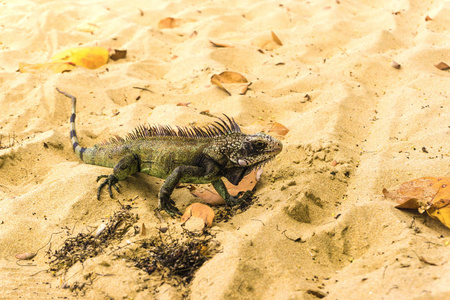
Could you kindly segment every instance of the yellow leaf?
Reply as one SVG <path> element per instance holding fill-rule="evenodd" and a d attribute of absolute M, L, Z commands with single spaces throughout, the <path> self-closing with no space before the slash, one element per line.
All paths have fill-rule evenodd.
<path fill-rule="evenodd" d="M 430 216 L 441 221 L 445 225 L 450 228 L 450 178 L 442 178 L 439 189 L 432 202 L 430 208 L 426 211 Z"/>
<path fill-rule="evenodd" d="M 78 48 L 72 48 L 64 50 L 56 54 L 51 58 L 52 62 L 67 62 L 72 64 L 90 69 L 96 69 L 104 65 L 108 62 L 109 57 L 109 53 L 106 48 L 98 47 L 82 47 Z"/>
<path fill-rule="evenodd" d="M 426 211 L 430 216 L 442 222 L 446 226 L 450 228 L 450 177 L 425 177 L 403 183 L 396 190 L 390 191 L 383 189 L 383 193 L 385 197 L 397 201 L 398 205 L 395 207 L 399 208 L 418 209 L 420 213 Z"/>

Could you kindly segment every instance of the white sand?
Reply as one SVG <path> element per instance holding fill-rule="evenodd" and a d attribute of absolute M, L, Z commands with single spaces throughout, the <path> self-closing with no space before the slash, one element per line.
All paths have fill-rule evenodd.
<path fill-rule="evenodd" d="M 51 234 L 66 226 L 78 232 L 88 225 L 96 225 L 121 207 L 104 194 L 101 201 L 96 200 L 96 177 L 112 170 L 81 163 L 73 153 L 69 137 L 70 102 L 55 91 L 55 86 L 78 97 L 77 129 L 81 144 L 89 147 L 115 134 L 123 135 L 144 122 L 184 125 L 194 122 L 200 125 L 212 120 L 199 111 L 233 116 L 244 128 L 260 120 L 280 122 L 290 130 L 283 141 L 285 150 L 267 167 L 257 188 L 258 204 L 228 222 L 215 224 L 223 250 L 200 269 L 188 291 L 192 299 L 316 299 L 319 291 L 331 299 L 442 299 L 450 297 L 449 230 L 437 221 L 417 213 L 398 210 L 381 196 L 381 188 L 424 176 L 448 176 L 450 164 L 449 71 L 438 70 L 434 65 L 442 61 L 450 63 L 450 1 L 250 1 L 18 1 L 0 1 L 0 131 L 3 146 L 8 145 L 8 135 L 15 135 L 14 146 L 0 151 L 0 299 L 46 299 L 75 296 L 61 287 L 62 279 L 43 272 L 31 277 L 36 272 L 46 269 L 45 248 L 38 253 L 32 266 L 19 267 L 14 258 L 16 253 L 34 252 L 49 240 Z M 162 282 L 119 260 L 110 261 L 110 269 L 99 265 L 103 257 L 86 261 L 84 270 L 78 264 L 69 271 L 72 282 L 91 272 L 114 275 L 100 277 L 86 290 L 88 298 L 178 299 L 181 293 L 166 284 L 154 291 Z M 43 63 L 58 51 L 78 45 L 128 49 L 128 57 L 96 70 L 79 69 L 65 74 L 28 74 L 16 72 L 20 62 Z M 119 200 L 125 202 L 138 196 L 133 204 L 147 228 L 155 228 L 160 222 L 153 214 L 161 181 L 145 175 L 139 175 L 122 182 Z M 252 84 L 247 94 L 230 96 L 209 82 L 210 76 L 226 70 L 241 72 Z M 181 210 L 196 200 L 186 189 L 177 189 L 172 196 Z M 159 30 L 157 22 L 166 17 L 180 18 L 180 27 Z M 99 27 L 93 34 L 78 30 L 89 22 Z M 209 39 L 229 43 L 235 48 L 215 48 Z M 271 31 L 275 32 L 284 45 L 280 46 L 271 40 Z M 65 238 L 54 235 L 53 249 Z M 399 70 L 391 66 L 392 59 L 402 65 Z M 176 106 L 179 102 L 190 102 L 190 107 Z M 420 261 L 419 255 L 437 266 Z M 151 92 L 139 90 L 135 86 L 149 88 Z"/>

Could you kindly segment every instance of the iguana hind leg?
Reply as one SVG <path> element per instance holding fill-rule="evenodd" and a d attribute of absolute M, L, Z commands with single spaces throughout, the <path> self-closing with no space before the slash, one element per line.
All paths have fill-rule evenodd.
<path fill-rule="evenodd" d="M 102 175 L 98 176 L 97 181 L 103 178 L 106 178 L 100 185 L 97 191 L 97 199 L 100 199 L 100 195 L 102 188 L 107 185 L 110 197 L 113 198 L 112 187 L 120 194 L 119 188 L 117 187 L 117 183 L 121 180 L 125 179 L 130 175 L 139 172 L 139 158 L 136 154 L 130 153 L 122 158 L 114 167 L 113 174 L 109 175 Z"/>

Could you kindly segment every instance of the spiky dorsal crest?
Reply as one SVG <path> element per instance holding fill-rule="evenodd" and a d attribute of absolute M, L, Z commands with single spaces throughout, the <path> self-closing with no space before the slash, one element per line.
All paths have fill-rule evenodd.
<path fill-rule="evenodd" d="M 131 132 L 127 134 L 125 138 L 116 135 L 108 141 L 104 141 L 101 145 L 115 144 L 133 140 L 145 139 L 151 137 L 169 137 L 194 138 L 212 138 L 238 132 L 241 132 L 240 128 L 233 118 L 231 118 L 224 114 L 227 120 L 221 118 L 213 123 L 203 127 L 193 126 L 177 126 L 173 127 L 168 125 L 152 125 L 148 124 L 140 125 Z"/>

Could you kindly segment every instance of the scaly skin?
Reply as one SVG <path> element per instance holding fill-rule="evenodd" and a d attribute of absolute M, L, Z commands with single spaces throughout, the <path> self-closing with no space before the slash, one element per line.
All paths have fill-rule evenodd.
<path fill-rule="evenodd" d="M 108 186 L 109 196 L 113 198 L 112 188 L 119 192 L 116 184 L 120 181 L 135 173 L 139 172 L 166 180 L 159 191 L 159 210 L 164 210 L 172 216 L 180 213 L 170 197 L 174 189 L 179 182 L 200 184 L 211 183 L 219 194 L 230 206 L 238 204 L 242 199 L 229 194 L 221 178 L 225 177 L 232 183 L 236 185 L 252 170 L 261 166 L 276 156 L 283 149 L 280 141 L 263 133 L 248 135 L 241 132 L 239 126 L 231 119 L 226 116 L 228 122 L 221 120 L 204 128 L 194 127 L 178 127 L 174 128 L 167 126 L 140 126 L 124 138 L 118 137 L 113 138 L 109 141 L 86 148 L 79 145 L 75 128 L 76 106 L 76 98 L 58 89 L 56 90 L 72 100 L 72 112 L 70 120 L 71 129 L 70 134 L 74 151 L 84 163 L 113 168 L 113 174 L 99 176 L 97 180 L 106 178 L 98 188 L 97 196 L 99 200 L 102 188 Z"/>

